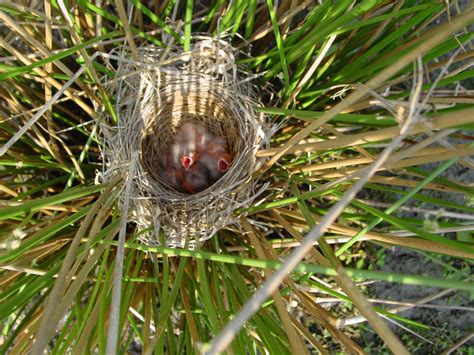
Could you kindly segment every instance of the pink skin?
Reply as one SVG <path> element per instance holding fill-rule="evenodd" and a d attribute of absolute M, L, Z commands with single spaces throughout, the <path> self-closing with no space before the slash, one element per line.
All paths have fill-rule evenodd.
<path fill-rule="evenodd" d="M 165 183 L 177 190 L 182 192 L 193 193 L 199 192 L 207 188 L 223 176 L 230 166 L 231 156 L 228 150 L 228 145 L 227 140 L 223 137 L 217 136 L 210 132 L 200 123 L 185 122 L 177 131 L 174 143 L 171 146 L 164 159 L 159 160 L 163 170 L 163 179 Z"/>
<path fill-rule="evenodd" d="M 226 142 L 225 145 L 217 146 L 210 148 L 203 150 L 200 155 L 199 161 L 195 162 L 189 169 L 185 171 L 183 179 L 182 187 L 186 192 L 191 193 L 199 192 L 207 188 L 223 176 L 229 167 L 230 155 L 226 150 Z"/>
<path fill-rule="evenodd" d="M 191 194 L 202 191 L 209 187 L 214 182 L 209 180 L 209 177 L 205 167 L 201 163 L 197 162 L 185 172 L 181 186 L 181 188 L 183 191 Z"/>
<path fill-rule="evenodd" d="M 184 122 L 179 128 L 175 137 L 175 144 L 179 146 L 179 151 L 177 154 L 182 165 L 187 171 L 193 163 L 199 159 L 199 155 L 202 148 L 210 137 L 211 133 L 207 131 L 205 127 L 198 123 Z"/>
<path fill-rule="evenodd" d="M 231 158 L 230 154 L 228 152 L 228 148 L 227 141 L 222 137 L 215 137 L 214 141 L 206 146 L 206 149 L 203 150 L 200 156 L 200 162 L 205 165 L 208 169 L 210 173 L 211 179 L 215 181 L 222 177 L 229 167 Z"/>
<path fill-rule="evenodd" d="M 179 145 L 173 144 L 170 149 L 165 156 L 161 157 L 160 162 L 161 167 L 162 165 L 162 177 L 165 183 L 177 190 L 179 189 L 182 183 L 184 173 L 180 162 L 174 158 L 179 152 Z"/>

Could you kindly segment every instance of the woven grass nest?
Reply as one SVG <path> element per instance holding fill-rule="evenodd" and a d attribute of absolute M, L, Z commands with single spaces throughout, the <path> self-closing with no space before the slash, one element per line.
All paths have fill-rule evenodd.
<path fill-rule="evenodd" d="M 119 121 L 115 125 L 107 114 L 101 127 L 104 139 L 105 168 L 102 177 L 106 182 L 117 174 L 131 178 L 128 196 L 124 191 L 121 196 L 121 202 L 129 201 L 132 210 L 131 217 L 141 231 L 152 230 L 141 234 L 141 241 L 149 245 L 195 248 L 197 242 L 209 239 L 221 228 L 237 222 L 236 209 L 252 205 L 261 190 L 251 176 L 264 161 L 255 157 L 257 151 L 268 146 L 269 135 L 265 125 L 265 117 L 255 111 L 257 104 L 256 93 L 250 77 L 235 64 L 236 51 L 224 39 L 204 37 L 195 37 L 189 52 L 183 52 L 182 47 L 169 46 L 165 49 L 154 46 L 145 46 L 137 49 L 141 62 L 134 61 L 127 47 L 116 48 L 108 57 L 108 67 L 115 70 L 116 78 L 103 84 L 116 100 L 115 107 Z M 159 161 L 172 142 L 179 127 L 188 121 L 202 124 L 212 133 L 226 138 L 233 159 L 226 174 L 205 190 L 192 194 L 177 191 L 163 181 Z"/>

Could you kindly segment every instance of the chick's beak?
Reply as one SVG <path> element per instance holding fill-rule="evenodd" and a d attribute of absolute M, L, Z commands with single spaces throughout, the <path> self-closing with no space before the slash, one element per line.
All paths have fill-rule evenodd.
<path fill-rule="evenodd" d="M 225 172 L 227 171 L 229 167 L 229 163 L 224 159 L 219 159 L 218 164 L 218 170 L 221 172 Z"/>
<path fill-rule="evenodd" d="M 181 159 L 180 160 L 181 164 L 186 171 L 189 169 L 194 162 L 193 158 L 188 156 L 183 156 L 179 158 Z"/>

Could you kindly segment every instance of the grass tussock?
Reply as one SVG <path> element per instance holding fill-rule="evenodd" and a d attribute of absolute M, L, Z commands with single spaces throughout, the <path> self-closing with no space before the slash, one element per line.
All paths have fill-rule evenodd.
<path fill-rule="evenodd" d="M 139 348 L 146 354 L 195 352 L 268 353 L 273 354 L 346 351 L 440 352 L 466 348 L 470 339 L 467 328 L 444 339 L 438 325 L 410 317 L 406 310 L 429 306 L 435 313 L 461 304 L 474 290 L 470 270 L 474 253 L 473 227 L 474 197 L 473 185 L 464 179 L 473 167 L 472 125 L 474 116 L 472 82 L 472 27 L 474 11 L 460 2 L 416 1 L 231 1 L 120 1 L 43 1 L 0 2 L 0 284 L 0 353 L 80 353 L 87 352 L 112 353 Z M 172 45 L 189 51 L 197 33 L 213 36 L 225 35 L 233 47 L 241 50 L 234 63 L 253 80 L 260 106 L 254 108 L 276 128 L 270 146 L 255 153 L 265 163 L 252 176 L 265 191 L 249 206 L 233 206 L 232 223 L 194 250 L 140 244 L 144 233 L 155 233 L 157 239 L 167 238 L 163 230 L 138 228 L 132 221 L 133 203 L 120 197 L 131 188 L 126 173 L 99 184 L 96 173 L 102 170 L 104 145 L 100 130 L 103 110 L 112 122 L 119 122 L 117 104 L 120 98 L 103 85 L 103 78 L 113 80 L 116 74 L 107 55 L 120 46 L 128 46 L 133 61 L 140 62 L 139 47 L 150 44 L 165 49 Z M 388 267 L 390 250 L 403 250 L 440 267 L 442 274 L 419 268 L 407 271 Z M 412 288 L 424 295 L 413 299 L 377 299 L 374 291 L 383 286 Z M 449 317 L 443 329 L 452 327 Z"/>

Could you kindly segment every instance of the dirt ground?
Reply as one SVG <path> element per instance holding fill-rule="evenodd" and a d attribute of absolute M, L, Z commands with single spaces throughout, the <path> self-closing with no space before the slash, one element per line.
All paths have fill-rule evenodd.
<path fill-rule="evenodd" d="M 430 327 L 428 330 L 409 327 L 420 336 L 418 336 L 394 324 L 390 325 L 412 353 L 423 354 L 440 354 L 474 331 L 474 312 L 463 308 L 470 308 L 474 307 L 473 298 L 467 292 L 449 291 L 445 293 L 435 288 L 426 288 L 383 282 L 372 285 L 369 289 L 373 298 L 415 303 L 428 297 L 442 295 L 441 297 L 431 300 L 426 304 L 438 306 L 441 308 L 428 308 L 420 306 L 412 307 L 397 314 Z M 455 277 L 453 273 L 448 271 L 444 266 L 427 258 L 415 251 L 397 247 L 385 252 L 384 261 L 381 271 L 431 276 L 440 278 L 447 277 Z M 363 327 L 362 338 L 367 337 L 366 344 L 371 344 L 370 350 L 376 352 L 378 348 L 382 344 L 368 327 Z M 474 337 L 459 349 L 460 353 L 473 353 L 474 345 Z M 463 262 L 461 262 L 453 267 L 462 267 Z"/>
<path fill-rule="evenodd" d="M 419 336 L 415 335 L 392 323 L 392 327 L 412 353 L 423 354 L 438 354 L 450 348 L 457 342 L 470 335 L 471 339 L 458 349 L 457 353 L 468 354 L 474 354 L 474 296 L 467 292 L 451 291 L 426 303 L 436 307 L 425 307 L 419 306 L 397 313 L 411 320 L 419 322 L 432 328 L 428 330 L 411 327 Z M 386 249 L 383 255 L 383 261 L 378 263 L 380 271 L 430 276 L 440 278 L 455 278 L 460 279 L 473 275 L 474 268 L 472 262 L 459 259 L 454 260 L 440 256 L 399 247 L 391 249 Z M 441 289 L 427 288 L 382 282 L 371 285 L 368 290 L 371 297 L 379 299 L 415 303 L 427 297 L 440 295 Z M 468 185 L 474 185 L 474 171 L 459 164 L 454 164 L 441 177 Z M 464 194 L 439 192 L 435 191 L 424 192 L 424 194 L 463 205 L 471 203 Z M 382 343 L 368 327 L 364 326 L 360 341 L 366 337 L 365 344 L 371 344 L 370 348 L 371 352 L 378 352 Z M 404 212 L 396 214 L 400 217 L 411 217 L 442 221 L 450 220 L 443 217 L 443 210 L 436 216 L 424 216 L 417 212 Z M 426 209 L 433 209 L 440 208 L 427 204 L 411 202 L 406 206 L 419 207 Z M 421 167 L 426 171 L 433 171 L 439 164 L 431 164 Z M 456 238 L 455 233 L 440 234 L 448 238 Z M 395 197 L 379 196 L 387 202 Z M 449 141 L 454 144 L 467 143 L 453 140 Z M 472 136 L 472 132 L 464 131 L 463 134 Z"/>

